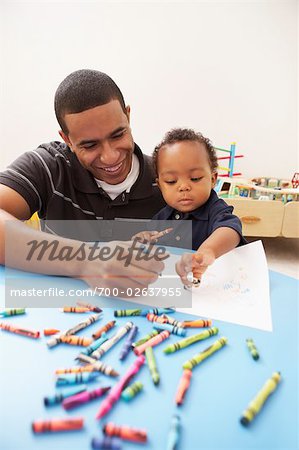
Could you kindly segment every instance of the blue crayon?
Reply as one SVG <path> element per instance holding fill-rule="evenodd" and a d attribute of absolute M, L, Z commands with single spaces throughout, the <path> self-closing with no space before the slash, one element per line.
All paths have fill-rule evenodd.
<path fill-rule="evenodd" d="M 151 313 L 156 315 L 167 314 L 175 313 L 175 309 L 171 308 L 151 308 L 153 309 L 142 310 L 141 313 L 142 316 L 146 316 L 147 314 Z"/>
<path fill-rule="evenodd" d="M 161 324 L 156 322 L 152 324 L 154 328 L 160 330 L 166 330 L 173 334 L 180 336 L 186 336 L 186 330 L 183 328 L 175 326 L 168 324 Z"/>
<path fill-rule="evenodd" d="M 130 351 L 132 346 L 133 341 L 137 333 L 138 329 L 138 327 L 134 325 L 131 329 L 125 342 L 121 350 L 119 358 L 120 360 L 124 360 L 126 358 Z"/>
<path fill-rule="evenodd" d="M 97 450 L 121 450 L 122 446 L 121 444 L 121 440 L 119 438 L 107 436 L 102 437 L 104 438 L 93 438 L 91 443 L 92 449 Z"/>
<path fill-rule="evenodd" d="M 73 385 L 75 384 L 86 383 L 91 382 L 96 380 L 100 374 L 99 373 L 91 372 L 79 372 L 81 373 L 62 374 L 57 377 L 56 381 L 56 385 L 59 386 Z"/>
<path fill-rule="evenodd" d="M 180 422 L 180 418 L 178 415 L 174 415 L 172 418 L 171 426 L 168 437 L 167 446 L 167 450 L 176 450 L 178 449 L 178 445 L 180 434 L 180 430 L 181 426 Z"/>
<path fill-rule="evenodd" d="M 77 387 L 69 390 L 68 391 L 58 392 L 53 396 L 44 397 L 44 405 L 47 406 L 51 406 L 56 405 L 62 403 L 63 400 L 69 397 L 83 392 L 86 391 L 86 386 L 82 385 L 84 386 Z"/>
<path fill-rule="evenodd" d="M 103 343 L 108 339 L 106 334 L 107 333 L 103 332 L 100 338 L 96 340 L 90 345 L 80 352 L 80 353 L 84 354 L 88 356 L 99 347 Z"/>

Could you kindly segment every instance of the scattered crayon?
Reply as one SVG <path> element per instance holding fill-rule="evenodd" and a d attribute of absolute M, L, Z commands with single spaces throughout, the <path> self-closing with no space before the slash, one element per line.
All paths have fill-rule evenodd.
<path fill-rule="evenodd" d="M 26 313 L 26 312 L 25 308 L 16 308 L 14 309 L 7 309 L 0 311 L 0 315 L 3 317 L 8 317 L 18 315 L 22 315 Z"/>
<path fill-rule="evenodd" d="M 74 335 L 69 335 L 65 336 L 62 336 L 61 338 L 61 342 L 67 344 L 71 345 L 82 346 L 86 347 L 90 346 L 93 341 L 93 339 L 92 338 L 76 336 Z"/>
<path fill-rule="evenodd" d="M 146 342 L 153 337 L 159 334 L 160 333 L 156 330 L 153 330 L 152 332 L 146 335 L 134 343 L 132 343 L 132 348 L 137 347 L 142 344 Z"/>
<path fill-rule="evenodd" d="M 143 389 L 143 385 L 141 382 L 137 381 L 128 386 L 123 390 L 121 394 L 121 398 L 126 401 L 130 401 Z"/>
<path fill-rule="evenodd" d="M 10 332 L 24 336 L 36 339 L 40 337 L 40 332 L 38 331 L 34 331 L 22 328 L 15 327 L 10 324 L 4 323 L 0 323 L 0 327 L 2 330 Z"/>
<path fill-rule="evenodd" d="M 175 309 L 171 308 L 150 308 L 152 309 L 142 310 L 142 316 L 147 316 L 147 314 L 151 313 L 155 315 L 168 314 L 174 313 L 175 311 Z"/>
<path fill-rule="evenodd" d="M 99 409 L 96 415 L 96 419 L 100 419 L 110 411 L 115 403 L 118 401 L 124 388 L 129 384 L 131 380 L 138 372 L 145 361 L 145 357 L 142 355 L 139 356 L 129 368 L 125 374 L 121 379 L 111 390 L 101 404 Z"/>
<path fill-rule="evenodd" d="M 84 425 L 84 418 L 73 418 L 64 418 L 47 420 L 43 421 L 36 421 L 32 423 L 32 429 L 34 433 L 58 432 L 63 431 L 70 431 L 82 429 Z"/>
<path fill-rule="evenodd" d="M 61 330 L 55 329 L 44 329 L 44 336 L 51 336 L 58 333 Z"/>
<path fill-rule="evenodd" d="M 98 378 L 99 374 L 93 372 L 89 373 L 83 372 L 78 373 L 64 374 L 59 374 L 56 379 L 56 386 L 62 386 L 78 384 L 92 382 L 96 380 Z"/>
<path fill-rule="evenodd" d="M 142 309 L 128 309 L 126 310 L 115 310 L 114 313 L 114 317 L 122 317 L 137 316 L 141 316 Z"/>
<path fill-rule="evenodd" d="M 90 309 L 86 307 L 78 307 L 66 306 L 64 307 L 63 308 L 63 312 L 68 313 L 83 313 L 90 312 Z"/>
<path fill-rule="evenodd" d="M 132 343 L 137 333 L 138 329 L 138 328 L 135 324 L 131 329 L 128 334 L 128 336 L 121 350 L 119 358 L 120 360 L 124 360 L 127 356 L 129 353 L 131 349 Z"/>
<path fill-rule="evenodd" d="M 198 328 L 211 327 L 212 323 L 212 321 L 208 319 L 209 320 L 205 320 L 201 319 L 200 320 L 190 321 L 184 321 L 183 323 L 183 327 L 186 328 Z"/>
<path fill-rule="evenodd" d="M 242 425 L 246 426 L 253 421 L 255 417 L 261 410 L 266 401 L 270 395 L 274 392 L 278 385 L 281 380 L 281 376 L 280 372 L 274 372 L 271 378 L 269 378 L 255 397 L 249 404 L 245 411 L 243 411 L 240 421 Z"/>
<path fill-rule="evenodd" d="M 120 439 L 134 442 L 139 443 L 143 443 L 147 442 L 147 434 L 146 430 L 133 428 L 131 427 L 125 426 L 127 425 L 118 426 L 111 422 L 109 422 L 103 426 L 103 433 L 106 435 L 113 437 L 119 437 Z"/>
<path fill-rule="evenodd" d="M 63 400 L 69 397 L 83 392 L 86 391 L 86 385 L 85 387 L 84 385 L 79 387 L 73 388 L 67 391 L 59 392 L 52 396 L 44 397 L 44 404 L 46 407 L 56 405 L 62 403 Z"/>
<path fill-rule="evenodd" d="M 98 371 L 108 376 L 116 377 L 120 374 L 118 372 L 114 370 L 111 366 L 107 365 L 102 362 L 95 359 L 87 355 L 83 354 L 79 354 L 77 358 L 76 359 L 82 362 L 87 363 L 88 366 L 92 366 L 93 371 Z"/>
<path fill-rule="evenodd" d="M 165 318 L 166 318 L 168 324 L 169 323 L 171 325 L 179 327 L 184 328 L 183 322 L 177 320 L 165 314 L 163 314 L 162 317 Z"/>
<path fill-rule="evenodd" d="M 152 347 L 148 347 L 145 351 L 145 354 L 151 377 L 155 385 L 158 385 L 160 381 L 160 376 L 158 371 L 155 356 Z"/>
<path fill-rule="evenodd" d="M 102 438 L 93 438 L 91 444 L 93 450 L 120 450 L 122 449 L 122 445 L 121 440 L 115 437 L 105 436 Z"/>
<path fill-rule="evenodd" d="M 161 330 L 166 330 L 173 334 L 184 337 L 185 335 L 186 337 L 186 329 L 171 325 L 167 323 L 161 324 L 163 323 L 154 323 L 153 327 L 156 329 Z"/>
<path fill-rule="evenodd" d="M 103 332 L 101 336 L 101 337 L 94 341 L 88 346 L 83 350 L 80 352 L 87 355 L 93 354 L 92 353 L 96 350 L 108 339 L 105 332 Z"/>
<path fill-rule="evenodd" d="M 84 366 L 75 366 L 68 368 L 64 368 L 56 369 L 55 372 L 56 375 L 65 374 L 75 373 L 90 372 L 96 372 L 95 368 L 93 364 L 88 364 Z"/>
<path fill-rule="evenodd" d="M 108 387 L 100 387 L 91 391 L 87 391 L 80 393 L 78 393 L 63 400 L 62 405 L 64 409 L 69 410 L 79 406 L 83 404 L 87 403 L 104 395 L 111 387 L 110 386 Z"/>
<path fill-rule="evenodd" d="M 203 351 L 198 354 L 194 355 L 191 359 L 187 361 L 183 364 L 183 368 L 192 370 L 195 366 L 199 364 L 207 358 L 225 346 L 227 342 L 228 341 L 226 337 L 221 337 L 220 339 L 216 341 L 210 346 Z"/>
<path fill-rule="evenodd" d="M 139 346 L 134 348 L 134 353 L 138 356 L 142 354 L 148 347 L 153 347 L 159 344 L 168 338 L 169 338 L 170 334 L 170 332 L 166 330 L 160 333 L 147 341 Z"/>
<path fill-rule="evenodd" d="M 200 333 L 186 338 L 176 342 L 175 343 L 170 345 L 163 350 L 165 354 L 170 354 L 187 347 L 201 340 L 207 339 L 208 338 L 219 333 L 217 332 L 219 331 L 217 327 L 212 327 L 212 328 L 205 330 L 204 331 Z"/>
<path fill-rule="evenodd" d="M 93 305 L 92 304 L 80 301 L 78 301 L 75 303 L 79 306 L 88 308 L 91 311 L 97 313 L 101 313 L 102 311 L 102 309 L 97 306 Z"/>
<path fill-rule="evenodd" d="M 92 335 L 92 336 L 95 340 L 101 337 L 102 337 L 103 333 L 105 333 L 109 331 L 109 330 L 115 326 L 116 322 L 115 320 L 109 322 L 108 323 L 101 327 L 98 331 L 93 334 Z"/>
<path fill-rule="evenodd" d="M 246 343 L 249 350 L 253 359 L 256 360 L 260 359 L 259 358 L 259 354 L 254 342 L 253 339 L 246 339 Z"/>
<path fill-rule="evenodd" d="M 171 423 L 171 426 L 168 437 L 167 445 L 166 449 L 169 450 L 176 450 L 178 449 L 178 445 L 180 434 L 181 426 L 180 421 L 180 417 L 177 415 L 173 415 Z"/>
<path fill-rule="evenodd" d="M 110 349 L 125 336 L 128 332 L 133 326 L 133 322 L 129 321 L 122 327 L 110 338 L 106 341 L 96 350 L 90 356 L 96 359 L 99 359 Z"/>
<path fill-rule="evenodd" d="M 192 372 L 190 369 L 185 369 L 181 378 L 179 382 L 175 398 L 175 402 L 179 407 L 183 404 L 187 390 L 188 390 L 191 382 Z"/>
<path fill-rule="evenodd" d="M 156 322 L 162 324 L 167 323 L 167 319 L 165 317 L 156 315 L 152 313 L 150 313 L 146 315 L 147 320 L 149 320 L 151 322 Z"/>

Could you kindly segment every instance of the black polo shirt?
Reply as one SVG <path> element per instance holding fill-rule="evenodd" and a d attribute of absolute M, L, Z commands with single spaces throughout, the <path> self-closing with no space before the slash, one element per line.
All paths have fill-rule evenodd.
<path fill-rule="evenodd" d="M 242 227 L 240 219 L 236 216 L 232 214 L 233 210 L 232 206 L 227 205 L 223 199 L 219 198 L 214 190 L 212 190 L 209 199 L 205 204 L 193 211 L 188 213 L 179 212 L 167 205 L 153 217 L 153 220 L 173 220 L 177 221 L 184 220 L 192 220 L 192 249 L 197 250 L 200 246 L 217 228 L 224 227 L 228 227 L 234 229 L 239 234 L 240 238 L 239 246 L 247 243 L 242 234 Z M 177 245 L 177 241 L 179 232 L 179 226 L 175 232 L 167 235 L 167 241 L 168 245 Z M 174 242 L 170 243 L 173 233 Z M 180 240 L 184 239 L 182 235 Z"/>
<path fill-rule="evenodd" d="M 36 150 L 25 153 L 10 165 L 4 172 L 0 173 L 0 182 L 16 191 L 25 199 L 29 206 L 32 214 L 37 211 L 40 218 L 45 221 L 54 220 L 76 220 L 149 219 L 165 205 L 159 189 L 155 182 L 155 175 L 153 171 L 150 157 L 143 154 L 135 143 L 134 151 L 140 162 L 140 173 L 129 193 L 123 192 L 113 200 L 109 197 L 103 189 L 98 186 L 90 172 L 83 168 L 75 155 L 66 144 L 56 141 L 48 144 L 42 144 Z"/>

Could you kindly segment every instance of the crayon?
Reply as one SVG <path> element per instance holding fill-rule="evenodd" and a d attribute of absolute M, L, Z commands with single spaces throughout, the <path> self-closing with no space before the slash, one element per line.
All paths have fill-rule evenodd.
<path fill-rule="evenodd" d="M 200 353 L 195 355 L 189 360 L 184 363 L 183 366 L 184 369 L 188 369 L 192 370 L 195 366 L 199 364 L 207 358 L 225 346 L 227 342 L 228 341 L 226 337 L 221 337 L 220 339 L 216 341 L 210 346 L 204 350 Z"/>
<path fill-rule="evenodd" d="M 84 418 L 78 418 L 70 417 L 65 419 L 64 418 L 54 419 L 42 421 L 36 421 L 32 423 L 32 429 L 34 433 L 58 432 L 63 431 L 70 431 L 82 429 L 84 425 Z"/>
<path fill-rule="evenodd" d="M 63 312 L 68 313 L 83 313 L 90 312 L 90 309 L 85 307 L 78 307 L 66 306 L 64 307 L 63 308 Z"/>
<path fill-rule="evenodd" d="M 62 391 L 58 392 L 57 391 L 55 395 L 51 396 L 44 397 L 44 404 L 46 407 L 56 405 L 62 403 L 63 400 L 69 397 L 83 392 L 86 391 L 86 386 L 82 386 L 73 388 L 67 391 Z"/>
<path fill-rule="evenodd" d="M 157 307 L 149 309 L 143 310 L 142 311 L 142 316 L 146 316 L 147 314 L 151 313 L 155 315 L 168 314 L 174 313 L 175 311 L 175 309 L 171 308 L 155 308 Z"/>
<path fill-rule="evenodd" d="M 281 380 L 281 376 L 280 372 L 273 372 L 272 377 L 267 380 L 261 389 L 243 412 L 240 421 L 242 425 L 246 426 L 253 421 L 255 417 L 261 410 L 266 401 L 269 397 L 277 388 L 278 384 Z"/>
<path fill-rule="evenodd" d="M 207 339 L 208 338 L 219 333 L 217 332 L 219 331 L 217 327 L 212 327 L 212 328 L 205 330 L 204 331 L 200 333 L 186 338 L 176 342 L 175 343 L 170 345 L 163 350 L 164 353 L 168 354 L 173 353 L 177 351 L 187 347 L 201 340 Z"/>
<path fill-rule="evenodd" d="M 101 313 L 102 311 L 102 309 L 97 306 L 93 305 L 92 304 L 80 301 L 78 301 L 75 303 L 79 306 L 85 307 L 87 308 L 91 311 L 97 313 Z"/>
<path fill-rule="evenodd" d="M 169 450 L 176 450 L 178 449 L 178 445 L 180 434 L 181 429 L 180 418 L 178 415 L 173 415 L 171 423 L 171 426 L 168 437 L 167 445 L 166 449 Z"/>
<path fill-rule="evenodd" d="M 165 317 L 156 315 L 152 313 L 148 313 L 146 316 L 147 320 L 149 320 L 151 322 L 156 322 L 162 324 L 167 323 L 167 319 Z"/>
<path fill-rule="evenodd" d="M 44 329 L 44 336 L 51 336 L 58 333 L 61 330 L 55 329 Z"/>
<path fill-rule="evenodd" d="M 148 347 L 145 351 L 145 354 L 151 377 L 155 385 L 158 385 L 160 381 L 160 376 L 157 367 L 156 361 L 152 347 Z"/>
<path fill-rule="evenodd" d="M 163 314 L 162 317 L 165 318 L 166 318 L 168 324 L 169 323 L 171 325 L 179 327 L 184 328 L 183 322 L 177 320 L 165 314 Z"/>
<path fill-rule="evenodd" d="M 146 335 L 134 343 L 132 343 L 132 346 L 133 348 L 138 346 L 146 342 L 153 337 L 159 334 L 160 333 L 156 330 L 153 330 L 152 332 Z"/>
<path fill-rule="evenodd" d="M 38 331 L 34 331 L 23 328 L 21 328 L 15 327 L 10 324 L 4 323 L 0 323 L 0 328 L 2 328 L 2 330 L 10 332 L 24 336 L 36 339 L 40 337 L 40 332 Z"/>
<path fill-rule="evenodd" d="M 62 336 L 61 338 L 61 342 L 66 344 L 80 346 L 88 347 L 93 341 L 93 339 L 92 338 L 76 336 L 77 335 L 69 335 L 65 336 Z"/>
<path fill-rule="evenodd" d="M 137 381 L 129 385 L 123 390 L 121 394 L 121 398 L 126 401 L 130 401 L 143 389 L 143 385 L 141 382 Z"/>
<path fill-rule="evenodd" d="M 93 450 L 120 450 L 122 449 L 121 440 L 115 437 L 105 436 L 102 438 L 93 438 L 91 444 Z"/>
<path fill-rule="evenodd" d="M 80 361 L 86 363 L 88 365 L 93 367 L 93 371 L 98 371 L 108 376 L 116 377 L 120 374 L 118 372 L 114 370 L 111 366 L 107 365 L 102 362 L 95 359 L 87 355 L 83 354 L 79 354 L 77 358 Z"/>
<path fill-rule="evenodd" d="M 125 425 L 119 426 L 111 422 L 109 422 L 103 426 L 103 433 L 106 435 L 113 437 L 118 437 L 121 439 L 133 442 L 139 443 L 143 443 L 147 442 L 147 434 L 146 430 L 134 428 Z"/>
<path fill-rule="evenodd" d="M 103 326 L 97 331 L 93 334 L 92 335 L 92 336 L 95 340 L 101 337 L 102 337 L 103 333 L 105 333 L 109 331 L 109 330 L 115 326 L 116 322 L 115 320 L 109 322 Z"/>
<path fill-rule="evenodd" d="M 162 323 L 154 323 L 153 327 L 156 329 L 161 330 L 167 330 L 171 333 L 182 337 L 186 336 L 186 330 L 183 328 L 182 328 L 168 324 L 169 323 L 160 324 Z"/>
<path fill-rule="evenodd" d="M 114 313 L 114 317 L 123 317 L 136 316 L 140 316 L 142 310 L 140 309 L 128 309 L 126 310 L 115 310 Z"/>
<path fill-rule="evenodd" d="M 90 356 L 96 359 L 99 359 L 110 349 L 125 336 L 128 332 L 133 326 L 133 322 L 129 321 L 122 327 L 110 338 L 106 341 L 96 350 Z"/>
<path fill-rule="evenodd" d="M 148 347 L 153 347 L 159 344 L 168 338 L 169 338 L 170 334 L 170 332 L 166 330 L 160 333 L 147 341 L 139 346 L 134 348 L 134 353 L 138 356 L 142 354 Z"/>
<path fill-rule="evenodd" d="M 56 381 L 56 386 L 62 386 L 78 384 L 91 382 L 96 381 L 97 377 L 98 378 L 99 374 L 93 372 L 89 373 L 85 373 L 83 372 L 81 373 L 61 374 L 57 376 Z"/>
<path fill-rule="evenodd" d="M 90 372 L 95 372 L 97 371 L 94 366 L 93 364 L 88 364 L 84 366 L 75 366 L 68 368 L 64 368 L 56 369 L 55 372 L 56 375 L 65 374 L 75 373 Z"/>
<path fill-rule="evenodd" d="M 125 374 L 121 379 L 111 390 L 101 404 L 99 409 L 96 415 L 96 419 L 100 419 L 108 413 L 119 399 L 123 390 L 129 384 L 132 379 L 139 371 L 141 367 L 145 362 L 145 358 L 142 354 L 141 356 L 139 356 L 129 368 Z"/>
<path fill-rule="evenodd" d="M 91 354 L 98 348 L 108 339 L 105 332 L 103 332 L 101 336 L 101 337 L 94 341 L 88 346 L 83 350 L 80 352 L 83 354 L 89 355 Z"/>
<path fill-rule="evenodd" d="M 189 321 L 184 321 L 183 324 L 184 328 L 198 328 L 211 327 L 212 323 L 212 321 L 208 319 L 209 320 L 205 320 L 199 319 L 201 320 Z"/>
<path fill-rule="evenodd" d="M 100 387 L 91 391 L 87 391 L 80 393 L 78 393 L 63 400 L 62 405 L 64 409 L 69 410 L 79 406 L 83 404 L 87 403 L 104 395 L 111 387 L 110 386 L 108 387 Z"/>
<path fill-rule="evenodd" d="M 8 317 L 12 316 L 25 314 L 26 312 L 25 308 L 16 308 L 14 309 L 6 309 L 2 311 L 0 311 L 0 315 L 3 317 Z"/>
<path fill-rule="evenodd" d="M 131 350 L 132 343 L 137 333 L 138 329 L 138 327 L 134 325 L 131 329 L 128 334 L 128 336 L 121 350 L 119 358 L 120 360 L 124 360 L 127 356 L 128 355 L 130 350 Z"/>
<path fill-rule="evenodd" d="M 91 316 L 86 320 L 84 321 L 79 323 L 73 327 L 69 329 L 57 336 L 50 338 L 47 343 L 48 348 L 52 348 L 62 342 L 61 339 L 64 336 L 73 335 L 97 321 L 101 319 L 101 314 L 96 314 Z"/>
<path fill-rule="evenodd" d="M 246 339 L 246 343 L 249 350 L 253 359 L 256 360 L 260 359 L 259 358 L 259 354 L 254 342 L 253 339 Z"/>
<path fill-rule="evenodd" d="M 175 402 L 179 407 L 183 404 L 185 397 L 186 393 L 190 386 L 192 374 L 192 371 L 189 369 L 185 369 L 181 378 L 179 382 L 175 398 Z"/>

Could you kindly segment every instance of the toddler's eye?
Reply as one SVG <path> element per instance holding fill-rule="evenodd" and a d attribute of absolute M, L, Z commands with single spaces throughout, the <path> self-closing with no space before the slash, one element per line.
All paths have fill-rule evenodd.
<path fill-rule="evenodd" d="M 192 177 L 191 180 L 192 181 L 196 182 L 200 181 L 203 177 Z"/>
<path fill-rule="evenodd" d="M 165 180 L 165 183 L 170 184 L 175 184 L 176 182 L 176 180 Z"/>

